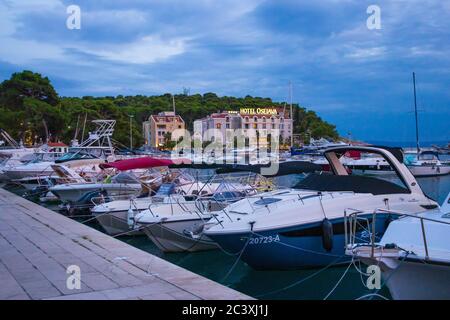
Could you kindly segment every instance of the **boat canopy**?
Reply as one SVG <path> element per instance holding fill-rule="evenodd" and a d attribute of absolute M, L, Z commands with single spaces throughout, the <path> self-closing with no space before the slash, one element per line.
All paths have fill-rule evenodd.
<path fill-rule="evenodd" d="M 418 159 L 423 160 L 434 160 L 439 159 L 439 155 L 438 152 L 430 150 L 425 150 L 427 151 L 423 151 L 418 155 Z"/>
<path fill-rule="evenodd" d="M 325 192 L 342 191 L 346 191 L 358 193 L 370 193 L 375 195 L 384 194 L 401 194 L 410 193 L 409 190 L 394 183 L 376 178 L 364 176 L 338 175 L 331 175 L 327 174 L 323 175 L 315 174 L 310 174 L 293 188 L 297 189 L 316 190 Z"/>
<path fill-rule="evenodd" d="M 118 174 L 111 179 L 113 183 L 126 184 L 138 184 L 139 182 L 139 181 L 133 173 L 129 172 L 125 173 L 126 172 L 122 172 Z"/>
<path fill-rule="evenodd" d="M 114 168 L 121 171 L 137 169 L 143 169 L 157 167 L 173 165 L 175 162 L 169 159 L 164 159 L 148 157 L 143 157 L 141 158 L 136 158 L 132 159 L 120 160 L 114 162 L 99 164 L 100 168 L 105 169 L 110 168 Z"/>
<path fill-rule="evenodd" d="M 311 172 L 322 171 L 323 169 L 322 165 L 321 165 L 306 161 L 287 161 L 285 162 L 280 162 L 278 170 L 272 174 L 263 174 L 266 176 L 280 176 L 292 174 L 309 173 Z M 243 171 L 253 172 L 261 174 L 263 168 L 269 168 L 271 164 L 259 164 L 257 165 L 224 165 L 218 166 L 217 173 L 227 173 Z"/>

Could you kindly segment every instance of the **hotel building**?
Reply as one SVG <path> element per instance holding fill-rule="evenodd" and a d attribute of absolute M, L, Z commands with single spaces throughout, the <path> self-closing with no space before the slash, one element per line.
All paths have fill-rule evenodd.
<path fill-rule="evenodd" d="M 185 129 L 185 123 L 183 119 L 178 115 L 173 112 L 162 112 L 157 115 L 151 115 L 147 121 L 143 122 L 143 129 L 145 144 L 152 147 L 160 147 L 164 145 L 166 133 L 170 133 L 177 129 Z"/>
<path fill-rule="evenodd" d="M 227 111 L 219 113 L 214 113 L 202 119 L 194 121 L 194 139 L 199 139 L 203 137 L 202 141 L 214 141 L 219 138 L 214 136 L 220 134 L 223 138 L 218 139 L 225 139 L 224 143 L 228 144 L 234 142 L 227 140 L 227 135 L 234 130 L 241 129 L 243 134 L 247 140 L 247 144 L 252 147 L 259 146 L 268 146 L 268 135 L 271 135 L 272 130 L 279 130 L 280 141 L 285 144 L 289 144 L 292 135 L 293 125 L 288 113 L 282 108 L 242 108 L 238 111 Z"/>

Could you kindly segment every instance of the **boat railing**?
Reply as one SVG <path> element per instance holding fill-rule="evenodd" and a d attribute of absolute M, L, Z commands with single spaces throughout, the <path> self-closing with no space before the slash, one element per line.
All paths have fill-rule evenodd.
<path fill-rule="evenodd" d="M 347 208 L 344 213 L 345 249 L 352 249 L 356 246 L 371 246 L 370 257 L 374 259 L 376 248 L 380 246 L 376 241 L 375 233 L 376 227 L 376 216 L 382 214 L 394 214 L 401 215 L 400 219 L 406 217 L 417 219 L 420 221 L 420 226 L 422 241 L 425 253 L 425 260 L 429 260 L 429 248 L 427 238 L 427 234 L 424 221 L 427 221 L 441 224 L 450 225 L 450 222 L 429 218 L 418 215 L 412 214 L 398 210 L 392 210 L 379 208 L 371 212 L 351 208 Z M 370 243 L 356 243 L 356 231 L 360 220 L 367 222 L 367 230 L 369 230 L 370 224 L 369 218 L 361 217 L 363 214 L 367 216 L 367 214 L 371 214 L 372 219 Z M 350 213 L 347 211 L 353 211 Z"/>
<path fill-rule="evenodd" d="M 119 194 L 117 195 L 111 195 L 92 197 L 91 199 L 91 203 L 95 206 L 103 204 L 107 202 L 117 201 L 122 200 L 127 200 L 134 201 L 135 199 L 136 198 L 129 194 Z"/>

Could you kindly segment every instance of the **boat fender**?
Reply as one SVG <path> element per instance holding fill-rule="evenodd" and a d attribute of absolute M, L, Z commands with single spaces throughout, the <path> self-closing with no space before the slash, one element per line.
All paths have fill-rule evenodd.
<path fill-rule="evenodd" d="M 333 226 L 331 222 L 326 218 L 322 220 L 322 244 L 324 249 L 328 252 L 332 251 L 333 245 Z"/>
<path fill-rule="evenodd" d="M 130 229 L 132 229 L 134 225 L 134 212 L 131 207 L 130 207 L 128 211 L 127 212 L 127 223 Z"/>

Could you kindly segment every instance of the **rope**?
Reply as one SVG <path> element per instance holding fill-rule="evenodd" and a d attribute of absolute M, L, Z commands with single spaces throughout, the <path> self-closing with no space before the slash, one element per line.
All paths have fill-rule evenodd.
<path fill-rule="evenodd" d="M 247 246 L 251 238 L 252 237 L 248 237 L 246 243 L 242 249 L 239 255 L 236 259 L 232 266 L 225 276 L 222 280 L 222 282 L 226 282 L 225 281 L 229 276 L 232 272 L 236 266 L 241 257 Z"/>
<path fill-rule="evenodd" d="M 139 231 L 143 229 L 143 227 L 139 227 L 141 228 L 133 229 L 129 230 L 125 232 L 117 234 L 118 235 L 111 236 L 114 238 L 125 235 L 130 233 Z"/>
<path fill-rule="evenodd" d="M 332 289 L 324 298 L 323 300 L 327 300 L 336 289 L 339 285 L 341 282 L 345 277 L 350 268 L 353 264 L 353 258 L 351 263 L 349 263 L 349 264 L 344 272 L 341 277 Z"/>
<path fill-rule="evenodd" d="M 287 290 L 300 284 L 314 277 L 332 266 L 336 264 L 336 262 L 340 260 L 342 258 L 346 255 L 342 255 L 330 263 L 326 266 L 310 275 L 295 282 L 289 285 L 282 288 L 267 292 L 267 293 L 256 295 L 255 298 L 257 298 L 269 295 Z"/>
<path fill-rule="evenodd" d="M 354 300 L 361 300 L 365 298 L 369 298 L 368 297 L 372 298 L 376 296 L 377 297 L 379 297 L 385 300 L 390 300 L 390 299 L 377 293 L 369 293 L 371 294 L 367 294 L 359 297 Z"/>

